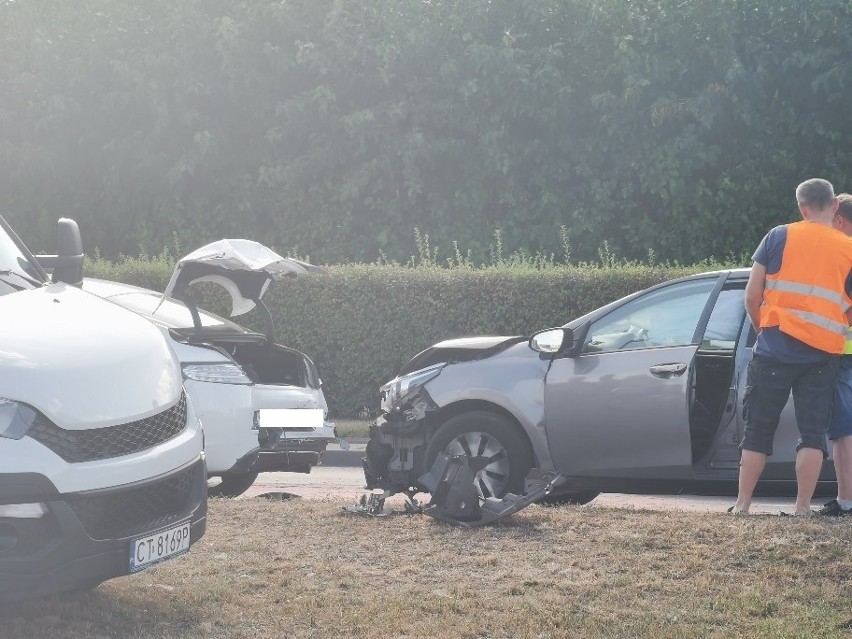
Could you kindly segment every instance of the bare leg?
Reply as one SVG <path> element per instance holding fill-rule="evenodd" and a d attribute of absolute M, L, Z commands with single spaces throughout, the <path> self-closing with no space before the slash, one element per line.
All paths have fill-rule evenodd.
<path fill-rule="evenodd" d="M 739 491 L 737 501 L 732 512 L 739 513 L 748 513 L 751 503 L 754 490 L 766 463 L 767 455 L 759 452 L 747 450 L 742 450 L 739 472 Z"/>
<path fill-rule="evenodd" d="M 852 436 L 845 436 L 832 441 L 834 462 L 837 476 L 838 490 L 837 498 L 846 501 L 852 501 Z"/>
<path fill-rule="evenodd" d="M 823 451 L 813 448 L 801 448 L 798 452 L 796 458 L 796 473 L 798 490 L 796 502 L 796 515 L 802 515 L 811 516 L 811 499 L 814 493 L 823 462 Z"/>

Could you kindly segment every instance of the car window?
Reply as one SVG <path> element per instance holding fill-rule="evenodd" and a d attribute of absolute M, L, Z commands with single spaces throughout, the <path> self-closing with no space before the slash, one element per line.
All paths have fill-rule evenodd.
<path fill-rule="evenodd" d="M 744 295 L 744 287 L 724 289 L 720 292 L 710 317 L 700 346 L 701 350 L 733 350 L 740 334 L 745 316 Z"/>
<path fill-rule="evenodd" d="M 190 311 L 184 304 L 171 298 L 167 298 L 161 302 L 161 296 L 148 293 L 127 293 L 112 297 L 113 301 L 139 313 L 151 315 L 176 328 L 188 328 L 194 325 Z M 199 309 L 200 318 L 203 327 L 225 326 L 241 331 L 238 326 L 227 320 L 205 311 Z"/>
<path fill-rule="evenodd" d="M 583 353 L 594 353 L 653 348 L 661 348 L 688 345 L 692 342 L 697 325 L 711 293 L 716 283 L 716 279 L 703 279 L 671 285 L 649 293 L 624 304 L 591 325 Z"/>

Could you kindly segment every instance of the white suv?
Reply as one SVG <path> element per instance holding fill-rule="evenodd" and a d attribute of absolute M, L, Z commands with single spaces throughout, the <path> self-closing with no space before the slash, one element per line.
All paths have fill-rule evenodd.
<path fill-rule="evenodd" d="M 82 253 L 79 232 L 73 220 L 60 220 L 60 255 L 43 257 L 43 262 L 53 268 L 53 281 L 0 216 L 0 377 L 0 602 L 82 587 L 91 587 L 107 579 L 137 571 L 183 553 L 205 532 L 206 500 L 202 431 L 182 384 L 181 372 L 170 346 L 159 331 L 142 318 L 77 288 L 82 272 Z"/>
<path fill-rule="evenodd" d="M 327 406 L 317 369 L 305 353 L 274 343 L 272 315 L 261 299 L 272 279 L 321 271 L 319 267 L 281 256 L 264 246 L 250 240 L 222 240 L 196 250 L 179 261 L 165 293 L 116 282 L 87 278 L 83 285 L 84 289 L 146 317 L 167 334 L 182 366 L 185 385 L 203 424 L 211 495 L 235 497 L 248 490 L 260 472 L 307 472 L 319 462 L 328 444 L 336 440 L 334 424 L 327 421 Z M 230 293 L 232 317 L 257 308 L 263 313 L 267 329 L 261 334 L 197 308 L 187 292 L 189 285 L 202 281 L 216 282 Z"/>

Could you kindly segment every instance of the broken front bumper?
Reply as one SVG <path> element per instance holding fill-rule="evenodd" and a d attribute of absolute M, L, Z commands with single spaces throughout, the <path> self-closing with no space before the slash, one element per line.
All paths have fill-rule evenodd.
<path fill-rule="evenodd" d="M 475 485 L 475 474 L 468 464 L 468 458 L 460 456 L 449 457 L 444 454 L 439 454 L 429 472 L 419 478 L 418 482 L 431 494 L 431 501 L 424 506 L 417 501 L 411 493 L 406 494 L 406 514 L 424 514 L 449 524 L 472 528 L 489 524 L 517 512 L 547 496 L 563 477 L 558 473 L 543 473 L 538 469 L 532 469 L 526 478 L 524 495 L 508 493 L 502 498 L 481 498 Z M 389 495 L 387 490 L 383 495 L 375 492 L 362 495 L 355 505 L 341 508 L 344 512 L 379 517 L 390 515 L 393 511 L 385 508 L 385 500 Z"/>
<path fill-rule="evenodd" d="M 433 497 L 430 502 L 423 510 L 424 514 L 445 522 L 466 527 L 476 527 L 488 524 L 519 511 L 546 496 L 561 479 L 560 474 L 542 474 L 540 469 L 532 469 L 525 479 L 525 491 L 523 495 L 508 493 L 503 497 L 481 499 L 475 485 L 475 474 L 467 463 L 467 459 L 459 456 L 449 457 L 443 454 L 439 454 L 430 472 L 418 479 L 429 491 Z"/>
<path fill-rule="evenodd" d="M 370 437 L 366 447 L 363 464 L 366 486 L 370 489 L 380 489 L 391 493 L 410 492 L 417 489 L 418 469 L 424 468 L 424 457 L 426 445 L 426 428 L 423 420 L 399 421 L 391 421 L 382 415 L 370 428 Z"/>

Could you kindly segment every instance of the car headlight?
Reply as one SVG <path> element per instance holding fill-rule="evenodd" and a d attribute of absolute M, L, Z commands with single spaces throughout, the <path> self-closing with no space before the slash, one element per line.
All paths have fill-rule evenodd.
<path fill-rule="evenodd" d="M 239 365 L 230 363 L 213 363 L 209 364 L 183 364 L 183 374 L 185 378 L 203 382 L 221 383 L 226 384 L 248 385 L 253 383 L 252 381 Z"/>
<path fill-rule="evenodd" d="M 395 379 L 382 386 L 380 390 L 381 398 L 381 406 L 383 410 L 388 411 L 396 406 L 413 390 L 423 385 L 438 376 L 446 365 L 446 363 L 440 363 Z"/>
<path fill-rule="evenodd" d="M 0 437 L 18 440 L 24 437 L 35 420 L 37 415 L 37 411 L 31 407 L 23 403 L 3 398 L 0 398 Z"/>

